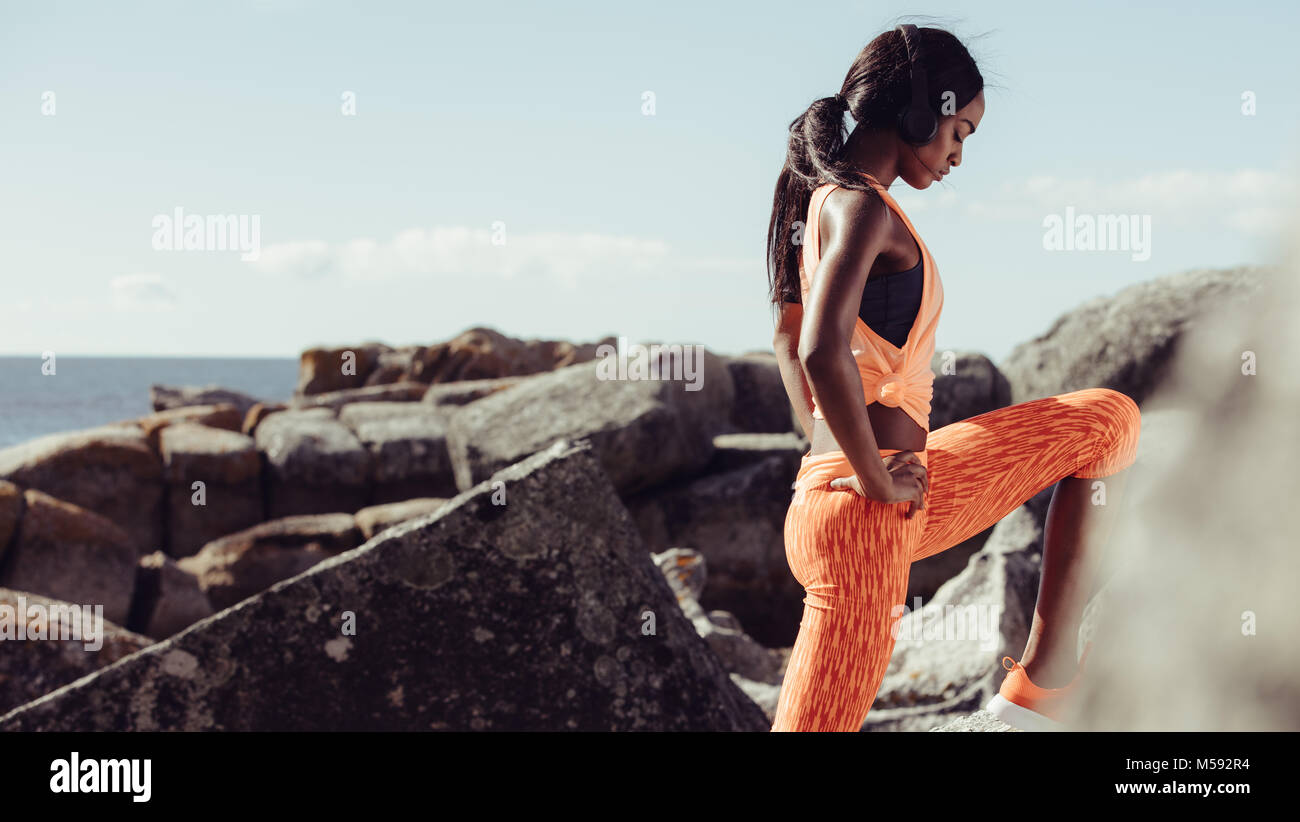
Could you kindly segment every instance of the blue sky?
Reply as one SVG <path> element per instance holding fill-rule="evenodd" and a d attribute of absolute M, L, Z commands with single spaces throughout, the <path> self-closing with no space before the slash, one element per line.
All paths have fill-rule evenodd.
<path fill-rule="evenodd" d="M 512 335 L 585 341 L 608 335 L 708 345 L 724 353 L 771 349 L 763 252 L 773 184 L 784 157 L 786 126 L 816 98 L 835 93 L 859 48 L 902 20 L 942 25 L 965 39 L 989 83 L 986 117 L 947 182 L 920 193 L 899 183 L 894 192 L 936 257 L 947 297 L 936 345 L 1002 356 L 1084 300 L 1181 269 L 1266 262 L 1280 252 L 1276 233 L 1295 197 L 1300 104 L 1292 84 L 1300 74 L 1300 12 L 1294 3 L 1063 4 L 1049 11 L 1036 2 L 912 5 L 844 3 L 305 3 L 0 3 L 0 279 L 0 354 L 295 356 L 303 347 L 378 339 L 393 345 L 437 342 L 478 324 Z M 1079 213 L 1149 215 L 1151 258 L 1138 263 L 1125 251 L 1051 251 L 1043 248 L 1043 219 L 1070 207 Z M 245 262 L 236 251 L 155 251 L 152 220 L 177 208 L 196 215 L 258 215 L 262 256 Z M 1256 115 L 1242 114 L 1242 92 L 1255 93 Z M 355 117 L 342 114 L 344 92 L 355 94 Z M 646 91 L 654 92 L 654 115 L 642 113 Z M 53 91 L 54 115 L 41 111 Z"/>

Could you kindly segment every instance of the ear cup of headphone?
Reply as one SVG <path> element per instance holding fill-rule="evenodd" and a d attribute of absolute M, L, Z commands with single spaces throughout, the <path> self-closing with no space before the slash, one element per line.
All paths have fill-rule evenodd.
<path fill-rule="evenodd" d="M 938 127 L 937 119 L 932 111 L 927 107 L 919 107 L 913 104 L 909 104 L 900 113 L 898 122 L 900 133 L 905 141 L 913 145 L 924 145 L 931 141 L 937 133 Z"/>

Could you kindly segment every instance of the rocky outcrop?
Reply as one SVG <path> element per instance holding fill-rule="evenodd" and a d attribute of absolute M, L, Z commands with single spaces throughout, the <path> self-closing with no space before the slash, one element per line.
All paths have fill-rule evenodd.
<path fill-rule="evenodd" d="M 184 406 L 154 413 L 141 418 L 135 422 L 139 425 L 151 447 L 158 452 L 161 432 L 171 425 L 182 423 L 197 423 L 213 428 L 235 432 L 239 432 L 242 424 L 243 415 L 235 406 L 228 404 L 218 405 Z"/>
<path fill-rule="evenodd" d="M 129 628 L 137 633 L 156 639 L 163 639 L 214 613 L 214 609 L 201 588 L 197 576 L 180 568 L 172 558 L 159 551 L 139 558 L 134 597 L 127 623 Z"/>
<path fill-rule="evenodd" d="M 540 450 L 559 437 L 589 438 L 618 491 L 625 494 L 653 486 L 674 476 L 699 471 L 713 455 L 712 437 L 727 428 L 733 401 L 732 381 L 722 358 L 705 351 L 700 363 L 679 353 L 676 359 L 665 356 L 660 373 L 684 375 L 681 379 L 604 379 L 615 372 L 598 362 L 572 366 L 535 377 L 467 405 L 452 415 L 448 433 L 448 444 L 458 488 L 465 489 L 501 468 Z M 684 367 L 683 362 L 696 369 L 693 375 Z"/>
<path fill-rule="evenodd" d="M 22 488 L 9 482 L 0 479 L 0 568 L 3 568 L 3 563 L 7 549 L 17 531 L 24 505 Z"/>
<path fill-rule="evenodd" d="M 253 439 L 238 432 L 187 422 L 168 426 L 161 432 L 159 446 L 163 462 L 166 491 L 168 550 L 173 557 L 190 556 L 210 541 L 259 523 L 264 519 L 261 480 L 261 459 Z"/>
<path fill-rule="evenodd" d="M 736 357 L 726 357 L 725 361 L 733 383 L 735 397 L 730 421 L 736 432 L 771 433 L 794 432 L 796 424 L 792 406 L 786 393 L 783 381 L 774 354 L 752 353 Z"/>
<path fill-rule="evenodd" d="M 934 431 L 946 425 L 1012 404 L 1010 382 L 987 357 L 977 352 L 953 351 L 938 351 L 932 359 L 931 368 L 935 374 L 934 393 L 931 402 L 930 431 Z"/>
<path fill-rule="evenodd" d="M 4 637 L 0 662 L 0 715 L 148 646 L 153 642 L 150 638 L 136 634 L 106 620 L 96 621 L 94 610 L 84 611 L 82 603 L 64 602 L 24 591 L 0 588 L 0 636 Z"/>
<path fill-rule="evenodd" d="M 446 443 L 447 415 L 439 408 L 421 402 L 363 402 L 345 406 L 339 413 L 339 420 L 349 428 L 371 455 L 372 502 L 377 503 L 398 502 L 419 497 L 453 497 L 457 490 Z"/>
<path fill-rule="evenodd" d="M 0 730 L 545 730 L 766 730 L 764 714 L 739 690 L 684 615 L 634 529 L 589 443 L 560 442 L 492 478 L 509 489 L 508 504 L 500 505 L 489 482 L 455 498 L 437 516 L 394 528 L 356 550 L 341 555 L 110 667 L 0 718 Z"/>
<path fill-rule="evenodd" d="M 1140 405 L 1164 378 L 1181 338 L 1206 312 L 1221 313 L 1259 292 L 1268 269 L 1238 268 L 1230 269 L 1189 271 L 1138 283 L 1110 296 L 1096 298 L 1059 317 L 1043 335 L 1018 345 L 999 367 L 1011 384 L 1013 404 L 1090 387 L 1108 387 L 1125 393 Z"/>
<path fill-rule="evenodd" d="M 355 511 L 370 503 L 371 454 L 346 425 L 338 420 L 329 408 L 284 411 L 270 415 L 256 428 L 255 441 L 265 460 L 264 478 L 267 504 L 267 516 L 274 519 L 295 515 Z"/>
<path fill-rule="evenodd" d="M 462 406 L 517 384 L 528 377 L 504 377 L 495 379 L 472 380 L 429 385 L 422 396 L 422 402 L 436 406 Z"/>
<path fill-rule="evenodd" d="M 327 408 L 337 411 L 350 404 L 366 402 L 410 403 L 420 400 L 429 387 L 417 382 L 405 381 L 386 385 L 378 385 L 346 389 L 306 396 L 295 396 L 290 402 L 290 407 L 295 409 L 314 408 Z"/>
<path fill-rule="evenodd" d="M 124 530 L 132 543 L 142 550 L 161 547 L 163 538 L 161 509 L 163 490 L 161 461 L 137 424 L 117 424 L 73 432 L 52 434 L 0 450 L 0 477 L 25 488 L 40 490 L 51 496 L 104 516 Z"/>
<path fill-rule="evenodd" d="M 169 386 L 156 384 L 151 387 L 150 396 L 151 405 L 155 412 L 192 406 L 230 405 L 236 408 L 241 418 L 259 400 L 244 393 L 212 385 L 202 387 L 192 386 Z"/>
<path fill-rule="evenodd" d="M 414 382 L 424 385 L 514 377 L 546 372 L 595 359 L 599 345 L 613 345 L 616 338 L 608 337 L 596 343 L 576 344 L 565 341 L 527 340 L 509 337 L 489 328 L 477 327 L 467 330 L 448 341 L 427 346 L 406 346 L 396 349 L 375 341 L 342 348 L 315 348 L 302 352 L 300 363 L 300 377 L 296 394 L 303 396 L 393 383 Z"/>
<path fill-rule="evenodd" d="M 30 592 L 79 604 L 102 605 L 104 618 L 118 624 L 125 624 L 133 592 L 138 551 L 124 531 L 104 517 L 35 489 L 24 491 L 23 511 L 0 573 L 0 586 Z"/>
<path fill-rule="evenodd" d="M 297 575 L 323 560 L 353 548 L 361 543 L 361 535 L 351 514 L 329 514 L 289 517 L 264 523 L 207 544 L 196 555 L 182 559 L 176 564 L 179 569 L 194 576 L 200 589 L 216 609 L 225 608 L 267 589 L 279 581 Z"/>
<path fill-rule="evenodd" d="M 804 592 L 791 573 L 785 556 L 784 523 L 805 442 L 792 434 L 741 434 L 720 436 L 715 439 L 716 457 L 709 467 L 716 469 L 686 482 L 656 488 L 629 498 L 626 503 L 651 551 L 661 552 L 675 546 L 692 548 L 705 557 L 711 581 L 702 603 L 706 608 L 733 612 L 755 638 L 772 647 L 792 645 L 800 622 Z"/>

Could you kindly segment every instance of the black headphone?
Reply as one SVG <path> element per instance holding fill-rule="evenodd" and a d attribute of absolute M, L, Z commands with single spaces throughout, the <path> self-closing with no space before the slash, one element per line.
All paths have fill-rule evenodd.
<path fill-rule="evenodd" d="M 896 29 L 902 32 L 909 63 L 912 93 L 911 100 L 898 114 L 898 129 L 903 140 L 912 145 L 925 145 L 934 139 L 938 129 L 938 119 L 927 103 L 926 70 L 919 64 L 920 48 L 920 39 L 915 24 L 900 24 Z"/>

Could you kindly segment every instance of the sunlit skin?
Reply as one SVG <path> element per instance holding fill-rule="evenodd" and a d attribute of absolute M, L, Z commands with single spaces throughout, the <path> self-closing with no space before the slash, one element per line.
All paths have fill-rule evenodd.
<path fill-rule="evenodd" d="M 902 220 L 876 199 L 857 191 L 837 187 L 826 199 L 820 216 L 821 260 L 808 306 L 783 302 L 774 341 L 778 365 L 801 426 L 811 443 L 810 455 L 843 450 L 855 474 L 833 481 L 832 486 L 882 502 L 909 502 L 905 517 L 923 508 L 929 480 L 915 452 L 926 448 L 926 432 L 899 407 L 863 403 L 863 388 L 848 345 L 867 277 L 909 269 L 917 263 L 919 250 Z M 1082 611 L 1099 578 L 1100 564 L 1128 471 L 1105 478 L 1105 505 L 1092 504 L 1094 479 L 1064 478 L 1056 485 L 1046 520 L 1042 574 L 1030 637 L 1020 660 L 1034 684 L 1050 689 L 1068 684 L 1077 670 L 1075 647 Z M 935 138 L 925 146 L 910 146 L 894 128 L 855 129 L 843 149 L 853 166 L 891 188 L 900 179 L 915 190 L 926 190 L 962 164 L 964 147 L 979 128 L 985 113 L 985 97 L 982 91 L 965 106 L 941 118 Z M 812 418 L 814 386 L 825 421 Z M 903 450 L 882 460 L 878 454 L 880 448 Z"/>

